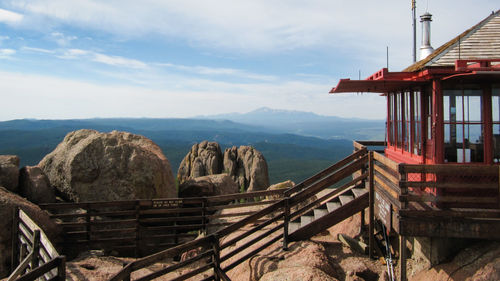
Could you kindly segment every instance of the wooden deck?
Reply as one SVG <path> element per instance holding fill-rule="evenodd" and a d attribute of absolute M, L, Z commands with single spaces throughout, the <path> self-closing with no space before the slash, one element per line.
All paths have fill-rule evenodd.
<path fill-rule="evenodd" d="M 370 186 L 370 255 L 373 255 L 373 223 L 376 219 L 383 223 L 387 228 L 399 236 L 400 280 L 406 281 L 406 238 L 411 237 L 466 238 L 500 240 L 500 166 L 494 165 L 455 165 L 451 164 L 433 165 L 420 165 L 400 163 L 396 163 L 378 152 L 369 151 Z M 383 146 L 383 142 L 354 142 L 355 150 L 366 149 L 366 146 Z"/>

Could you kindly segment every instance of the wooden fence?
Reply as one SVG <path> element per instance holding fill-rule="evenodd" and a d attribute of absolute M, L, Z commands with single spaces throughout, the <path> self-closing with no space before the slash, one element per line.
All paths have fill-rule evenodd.
<path fill-rule="evenodd" d="M 346 185 L 335 191 L 311 201 L 305 201 L 328 187 L 334 186 L 340 181 L 350 178 L 353 172 L 365 170 L 368 159 L 366 155 L 366 150 L 362 150 L 342 160 L 338 163 L 322 171 L 316 175 L 289 189 L 285 192 L 285 196 L 267 207 L 207 236 L 154 254 L 135 261 L 127 265 L 111 279 L 112 281 L 129 280 L 133 279 L 142 281 L 149 280 L 165 275 L 172 280 L 185 280 L 196 276 L 199 280 L 229 280 L 227 272 L 278 241 L 282 240 L 284 249 L 288 248 L 289 235 L 288 230 L 288 223 L 294 218 L 312 209 L 323 201 L 337 196 L 350 189 Z M 139 271 L 142 269 L 191 251 L 196 251 L 194 255 L 174 264 L 158 270 L 153 267 L 149 268 L 154 272 L 142 276 Z M 368 177 L 365 171 L 359 178 L 355 179 L 351 183 L 362 181 Z"/>
<path fill-rule="evenodd" d="M 7 280 L 21 280 L 25 281 L 32 280 L 65 280 L 65 256 L 61 256 L 54 247 L 41 228 L 21 209 L 17 209 L 14 214 L 12 233 L 13 231 L 12 259 L 11 263 L 12 267 L 18 265 L 12 272 Z"/>
<path fill-rule="evenodd" d="M 246 193 L 196 198 L 178 198 L 105 202 L 44 204 L 40 206 L 49 212 L 52 219 L 63 228 L 65 254 L 74 255 L 85 250 L 103 249 L 107 252 L 127 256 L 141 257 L 194 239 L 201 233 L 210 233 L 220 228 L 231 224 L 231 219 L 240 218 L 255 213 L 252 209 L 253 206 L 273 204 L 282 198 L 284 190 L 271 190 Z M 230 211 L 238 207 L 240 211 Z"/>

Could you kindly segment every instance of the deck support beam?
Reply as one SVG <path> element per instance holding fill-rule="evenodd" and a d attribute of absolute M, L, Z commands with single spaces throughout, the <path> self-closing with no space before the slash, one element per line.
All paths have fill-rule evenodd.
<path fill-rule="evenodd" d="M 407 281 L 407 268 L 406 264 L 407 254 L 406 240 L 407 242 L 406 236 L 402 235 L 400 235 L 399 248 L 400 255 L 399 259 L 399 264 L 400 270 L 399 268 L 400 276 L 400 280 L 403 281 Z"/>

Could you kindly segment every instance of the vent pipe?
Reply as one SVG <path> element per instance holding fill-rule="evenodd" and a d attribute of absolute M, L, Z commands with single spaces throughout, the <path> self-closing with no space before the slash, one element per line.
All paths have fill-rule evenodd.
<path fill-rule="evenodd" d="M 420 22 L 422 22 L 422 43 L 420 49 L 420 59 L 424 59 L 425 58 L 429 55 L 434 52 L 434 50 L 430 44 L 430 23 L 432 20 L 432 16 L 430 13 L 426 12 L 426 13 L 420 16 Z"/>

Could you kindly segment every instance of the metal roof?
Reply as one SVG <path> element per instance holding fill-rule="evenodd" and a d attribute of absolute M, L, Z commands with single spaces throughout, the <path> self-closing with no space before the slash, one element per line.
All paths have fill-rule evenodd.
<path fill-rule="evenodd" d="M 404 70 L 409 72 L 418 71 L 428 67 L 453 67 L 456 60 L 463 59 L 495 59 L 500 58 L 500 10 L 493 13 L 488 17 L 479 23 L 448 42 L 437 49 L 430 55 L 426 58 L 410 66 Z"/>

